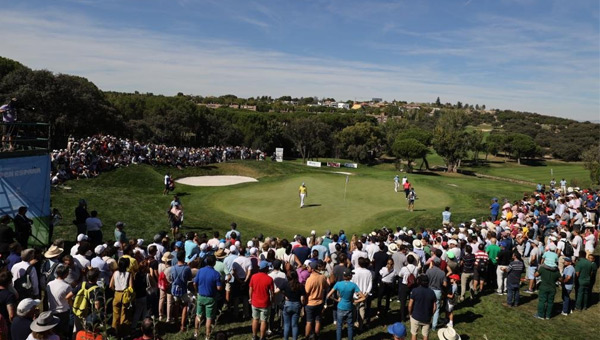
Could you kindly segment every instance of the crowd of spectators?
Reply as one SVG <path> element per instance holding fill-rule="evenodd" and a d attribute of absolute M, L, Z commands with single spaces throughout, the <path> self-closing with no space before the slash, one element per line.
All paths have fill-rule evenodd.
<path fill-rule="evenodd" d="M 404 339 L 409 331 L 414 340 L 420 335 L 426 340 L 431 331 L 437 331 L 439 339 L 460 339 L 461 323 L 454 323 L 454 311 L 480 302 L 481 295 L 497 294 L 505 297 L 506 312 L 521 305 L 520 295 L 527 294 L 537 299 L 537 312 L 531 317 L 545 320 L 568 317 L 574 311 L 587 312 L 597 272 L 595 250 L 598 240 L 598 206 L 600 191 L 570 189 L 528 194 L 515 201 L 492 199 L 489 218 L 453 221 L 450 207 L 441 212 L 439 228 L 378 228 L 363 234 L 348 235 L 343 231 L 308 232 L 304 235 L 246 235 L 233 222 L 226 233 L 215 230 L 209 235 L 191 231 L 171 236 L 165 231 L 157 233 L 152 240 L 137 239 L 128 234 L 126 224 L 119 221 L 113 230 L 107 230 L 96 213 L 90 214 L 75 243 L 56 239 L 48 249 L 31 249 L 22 237 L 13 242 L 11 228 L 3 218 L 0 228 L 2 259 L 0 274 L 0 336 L 14 340 L 35 339 L 94 339 L 108 334 L 121 338 L 149 339 L 158 337 L 155 330 L 161 325 L 170 325 L 182 332 L 194 330 L 194 337 L 225 339 L 227 334 L 218 328 L 222 322 L 251 320 L 252 339 L 272 337 L 319 339 L 323 327 L 332 321 L 336 326 L 336 338 L 341 339 L 346 333 L 348 338 L 373 327 L 375 320 L 392 321 L 387 330 L 396 339 Z M 557 297 L 563 301 L 560 310 L 552 308 Z M 76 213 L 84 215 L 86 207 L 79 204 Z"/>
<path fill-rule="evenodd" d="M 107 135 L 98 135 L 80 139 L 68 138 L 67 149 L 54 150 L 50 153 L 52 166 L 51 177 L 52 184 L 56 185 L 72 179 L 92 178 L 103 172 L 120 167 L 125 167 L 131 164 L 144 164 L 170 166 L 180 168 L 191 166 L 202 166 L 213 163 L 217 163 L 235 159 L 251 159 L 264 160 L 265 155 L 262 151 L 238 146 L 234 147 L 226 146 L 200 147 L 178 147 L 161 144 L 145 143 L 134 140 Z"/>

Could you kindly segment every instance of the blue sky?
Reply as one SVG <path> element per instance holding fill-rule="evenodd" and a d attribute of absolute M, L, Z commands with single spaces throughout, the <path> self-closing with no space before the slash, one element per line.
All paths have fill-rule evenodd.
<path fill-rule="evenodd" d="M 586 120 L 600 120 L 600 22 L 598 1 L 506 0 L 366 1 L 260 1 L 194 0 L 164 1 L 86 0 L 58 1 L 36 0 L 26 1 L 0 0 L 3 9 L 0 18 L 0 55 L 17 60 L 33 68 L 85 76 L 104 90 L 150 92 L 171 95 L 181 92 L 203 96 L 233 94 L 243 97 L 266 95 L 313 96 L 363 100 L 375 98 L 433 102 L 439 96 L 443 102 L 483 103 L 489 108 L 512 109 Z"/>

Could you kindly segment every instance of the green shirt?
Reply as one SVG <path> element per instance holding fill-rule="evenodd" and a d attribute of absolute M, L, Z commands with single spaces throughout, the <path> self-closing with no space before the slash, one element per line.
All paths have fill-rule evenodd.
<path fill-rule="evenodd" d="M 560 273 L 558 269 L 554 271 L 544 268 L 546 267 L 541 266 L 538 270 L 539 275 L 540 273 L 541 283 L 538 290 L 543 291 L 556 291 L 556 281 L 561 277 Z"/>
<path fill-rule="evenodd" d="M 590 283 L 591 276 L 596 274 L 597 267 L 595 263 L 591 262 L 585 258 L 580 258 L 577 262 L 575 268 L 576 273 L 579 273 L 578 280 L 579 285 L 589 285 Z"/>
<path fill-rule="evenodd" d="M 493 264 L 497 264 L 497 257 L 501 249 L 498 245 L 494 244 L 492 244 L 488 246 L 486 250 L 486 253 L 488 253 L 489 259 Z"/>

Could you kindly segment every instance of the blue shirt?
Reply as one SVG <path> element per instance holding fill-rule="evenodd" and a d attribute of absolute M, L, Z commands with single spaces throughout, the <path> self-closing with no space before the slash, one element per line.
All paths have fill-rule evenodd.
<path fill-rule="evenodd" d="M 499 210 L 500 206 L 499 203 L 495 202 L 493 204 L 492 202 L 491 209 L 491 214 L 494 215 L 498 215 Z"/>
<path fill-rule="evenodd" d="M 186 262 L 190 261 L 191 257 L 193 256 L 197 249 L 199 249 L 197 245 L 194 241 L 190 240 L 186 240 L 184 245 L 186 257 Z"/>
<path fill-rule="evenodd" d="M 7 266 L 9 271 L 11 270 L 15 263 L 21 262 L 21 257 L 20 255 L 13 252 L 11 252 L 9 256 L 7 258 Z"/>
<path fill-rule="evenodd" d="M 570 276 L 571 277 L 569 281 L 565 281 L 564 283 L 565 287 L 567 290 L 571 290 L 573 287 L 574 283 L 574 279 L 576 275 L 576 273 L 575 269 L 573 265 L 569 265 L 569 266 L 564 267 L 563 274 L 563 278 L 566 278 L 566 276 Z"/>
<path fill-rule="evenodd" d="M 352 310 L 352 307 L 354 298 L 354 294 L 360 292 L 360 288 L 353 282 L 349 281 L 339 281 L 334 285 L 333 289 L 337 291 L 340 298 L 337 307 L 339 310 L 343 310 L 347 311 Z"/>
<path fill-rule="evenodd" d="M 198 294 L 202 296 L 209 297 L 215 297 L 217 288 L 222 286 L 220 278 L 220 274 L 212 267 L 206 266 L 199 270 L 194 280 L 194 284 L 196 284 L 198 288 Z"/>

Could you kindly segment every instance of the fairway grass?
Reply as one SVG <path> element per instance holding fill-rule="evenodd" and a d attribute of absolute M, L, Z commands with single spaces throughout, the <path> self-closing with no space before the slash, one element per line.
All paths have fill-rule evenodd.
<path fill-rule="evenodd" d="M 75 239 L 74 210 L 79 198 L 86 198 L 90 210 L 97 210 L 104 225 L 104 235 L 106 240 L 113 239 L 113 226 L 118 221 L 125 221 L 127 236 L 150 240 L 157 231 L 168 230 L 166 211 L 173 196 L 162 196 L 164 172 L 169 171 L 174 178 L 208 175 L 241 175 L 260 179 L 258 183 L 248 183 L 225 187 L 195 187 L 177 184 L 176 192 L 180 194 L 185 210 L 184 232 L 191 231 L 211 233 L 214 229 L 224 233 L 232 221 L 236 221 L 245 240 L 260 233 L 290 238 L 297 233 L 307 234 L 314 228 L 320 236 L 327 228 L 335 232 L 343 228 L 347 234 L 364 233 L 383 226 L 436 227 L 440 225 L 442 212 L 445 206 L 451 206 L 453 222 L 465 221 L 474 217 L 479 220 L 487 215 L 491 197 L 518 199 L 526 192 L 531 192 L 533 188 L 500 180 L 491 180 L 461 175 L 407 174 L 419 197 L 412 213 L 407 211 L 403 192 L 395 193 L 393 189 L 393 176 L 397 173 L 390 164 L 343 170 L 350 172 L 345 201 L 343 197 L 346 175 L 332 173 L 340 169 L 307 167 L 293 162 L 276 163 L 270 162 L 238 161 L 199 168 L 188 168 L 181 170 L 170 168 L 155 168 L 144 165 L 131 166 L 106 173 L 95 179 L 67 182 L 70 189 L 52 188 L 52 206 L 61 209 L 64 222 L 55 228 L 55 236 L 70 240 Z M 469 300 L 458 305 L 455 311 L 455 328 L 463 339 L 597 339 L 599 330 L 596 319 L 600 309 L 598 302 L 598 280 L 591 299 L 593 304 L 589 310 L 567 316 L 556 315 L 550 321 L 538 320 L 532 317 L 537 305 L 537 297 L 521 296 L 523 306 L 510 309 L 501 306 L 506 296 L 485 295 L 473 302 Z M 397 321 L 398 302 L 391 305 L 391 314 L 371 322 L 367 331 L 354 337 L 359 340 L 391 339 L 383 326 Z M 250 322 L 226 321 L 218 324 L 215 331 L 227 331 L 230 340 L 245 340 L 251 337 Z M 193 331 L 181 332 L 171 328 L 165 335 L 165 325 L 161 324 L 158 329 L 166 340 L 193 339 Z M 299 209 L 298 188 L 302 182 L 306 182 L 309 192 L 307 204 L 315 206 Z M 524 167 L 519 176 L 524 176 L 528 182 L 545 175 L 536 167 Z M 325 320 L 321 339 L 334 339 L 335 328 L 329 315 Z M 497 170 L 511 176 L 513 167 Z M 555 310 L 560 302 L 560 290 L 555 299 Z M 429 339 L 437 339 L 437 334 L 432 332 Z"/>

